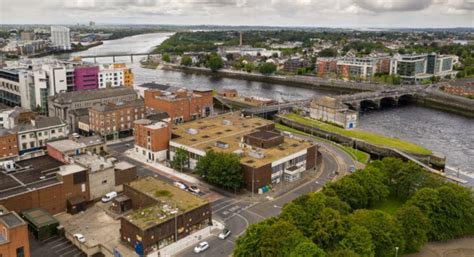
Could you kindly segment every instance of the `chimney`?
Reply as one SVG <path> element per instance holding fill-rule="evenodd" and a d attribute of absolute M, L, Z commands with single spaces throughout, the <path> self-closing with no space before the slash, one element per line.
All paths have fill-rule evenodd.
<path fill-rule="evenodd" d="M 243 34 L 244 33 L 240 32 L 240 47 L 242 47 L 243 43 Z"/>

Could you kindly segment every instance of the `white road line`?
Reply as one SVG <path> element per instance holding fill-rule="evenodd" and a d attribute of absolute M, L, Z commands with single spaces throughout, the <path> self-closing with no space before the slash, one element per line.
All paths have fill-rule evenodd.
<path fill-rule="evenodd" d="M 228 203 L 232 201 L 235 201 L 235 199 L 231 198 L 229 199 L 227 199 L 214 205 L 214 206 L 211 205 L 212 208 L 217 208 L 215 207 L 220 206 L 224 204 Z"/>
<path fill-rule="evenodd" d="M 78 251 L 77 247 L 76 249 L 75 247 L 73 250 L 66 252 L 60 255 L 60 256 L 64 256 L 68 254 L 75 252 L 73 251 Z M 81 253 L 80 251 L 79 254 Z"/>
<path fill-rule="evenodd" d="M 218 213 L 219 211 L 228 207 L 234 204 L 238 204 L 239 202 L 235 200 L 234 199 L 231 203 L 224 206 L 218 209 L 213 211 L 214 213 Z"/>
<path fill-rule="evenodd" d="M 56 238 L 56 239 L 52 241 L 47 243 L 47 245 L 54 244 L 54 243 L 59 241 L 63 239 L 64 238 Z"/>
<path fill-rule="evenodd" d="M 243 216 L 241 214 L 237 214 L 235 215 L 241 218 L 245 221 L 246 225 L 242 232 L 237 235 L 237 237 L 239 237 L 244 233 L 245 233 L 246 230 L 249 225 L 249 221 Z"/>
<path fill-rule="evenodd" d="M 74 245 L 70 244 L 72 245 L 69 245 L 60 249 L 56 250 L 56 253 L 58 253 L 71 247 L 74 247 Z"/>
<path fill-rule="evenodd" d="M 57 238 L 55 235 L 55 237 L 51 237 L 47 239 L 44 241 L 42 242 L 47 244 L 49 244 L 47 243 L 53 242 L 49 240 L 51 240 L 55 241 L 61 238 Z M 50 241 L 50 242 L 47 242 L 49 241 Z"/>
<path fill-rule="evenodd" d="M 69 241 L 64 241 L 66 242 L 63 242 L 57 245 L 51 247 L 51 249 L 53 249 L 65 244 L 69 243 Z"/>

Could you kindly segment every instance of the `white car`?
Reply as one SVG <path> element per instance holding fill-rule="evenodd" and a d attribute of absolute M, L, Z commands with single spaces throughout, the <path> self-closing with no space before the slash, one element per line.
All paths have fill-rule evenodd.
<path fill-rule="evenodd" d="M 205 241 L 200 243 L 194 248 L 194 252 L 197 253 L 199 253 L 204 251 L 208 249 L 209 247 L 209 243 Z"/>
<path fill-rule="evenodd" d="M 196 194 L 200 194 L 201 191 L 200 190 L 197 186 L 193 185 L 191 185 L 188 189 L 189 191 Z"/>
<path fill-rule="evenodd" d="M 113 191 L 111 192 L 110 192 L 103 196 L 101 200 L 104 203 L 106 203 L 110 201 L 114 198 L 117 197 L 117 192 Z"/>
<path fill-rule="evenodd" d="M 77 240 L 82 243 L 85 243 L 86 241 L 85 237 L 84 236 L 84 235 L 77 233 L 72 236 Z"/>
<path fill-rule="evenodd" d="M 189 187 L 184 183 L 180 181 L 175 181 L 174 184 L 175 186 L 183 190 L 187 190 Z"/>
<path fill-rule="evenodd" d="M 231 233 L 232 232 L 228 229 L 224 229 L 218 236 L 218 238 L 223 240 L 227 238 Z"/>

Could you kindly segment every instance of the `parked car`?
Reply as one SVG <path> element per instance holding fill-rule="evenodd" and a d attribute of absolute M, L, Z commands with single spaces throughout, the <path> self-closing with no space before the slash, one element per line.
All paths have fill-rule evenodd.
<path fill-rule="evenodd" d="M 197 253 L 199 253 L 204 251 L 208 249 L 209 247 L 209 243 L 205 241 L 200 243 L 194 248 L 194 252 Z"/>
<path fill-rule="evenodd" d="M 85 237 L 83 237 L 85 236 L 79 233 L 77 233 L 72 236 L 77 240 L 82 243 L 85 243 L 86 241 Z"/>
<path fill-rule="evenodd" d="M 349 172 L 352 173 L 356 171 L 356 169 L 354 165 L 350 165 L 348 169 Z"/>
<path fill-rule="evenodd" d="M 197 186 L 193 185 L 191 185 L 188 189 L 189 191 L 196 194 L 200 194 L 201 191 L 200 190 Z"/>
<path fill-rule="evenodd" d="M 117 192 L 113 191 L 108 193 L 102 197 L 101 201 L 105 203 L 110 201 L 114 198 L 117 197 Z"/>
<path fill-rule="evenodd" d="M 229 229 L 225 228 L 218 236 L 218 238 L 223 240 L 227 238 L 231 233 L 231 231 Z"/>
<path fill-rule="evenodd" d="M 175 186 L 183 190 L 186 190 L 190 187 L 184 183 L 185 182 L 179 181 L 175 181 L 174 184 Z"/>

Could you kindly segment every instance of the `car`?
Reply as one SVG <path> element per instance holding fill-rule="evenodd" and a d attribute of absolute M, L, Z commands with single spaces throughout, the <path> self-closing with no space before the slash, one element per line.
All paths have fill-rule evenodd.
<path fill-rule="evenodd" d="M 218 236 L 218 238 L 223 240 L 227 238 L 231 233 L 231 231 L 229 229 L 225 228 Z"/>
<path fill-rule="evenodd" d="M 348 169 L 349 172 L 352 173 L 356 171 L 356 169 L 354 165 L 350 165 Z"/>
<path fill-rule="evenodd" d="M 82 243 L 85 243 L 86 241 L 85 237 L 83 237 L 85 236 L 79 233 L 77 233 L 72 236 L 77 240 Z"/>
<path fill-rule="evenodd" d="M 125 144 L 126 147 L 130 147 L 130 144 L 128 143 Z"/>
<path fill-rule="evenodd" d="M 189 186 L 184 183 L 185 182 L 179 181 L 175 181 L 174 184 L 175 186 L 183 190 L 188 190 Z"/>
<path fill-rule="evenodd" d="M 205 241 L 200 243 L 194 248 L 194 252 L 197 253 L 199 253 L 204 251 L 208 249 L 209 247 L 209 243 Z"/>
<path fill-rule="evenodd" d="M 105 203 L 109 202 L 110 201 L 114 198 L 117 197 L 117 192 L 113 191 L 111 192 L 110 192 L 104 195 L 101 199 L 102 202 Z"/>
<path fill-rule="evenodd" d="M 200 190 L 197 186 L 193 185 L 191 185 L 188 189 L 189 191 L 196 194 L 200 194 L 201 191 Z"/>
<path fill-rule="evenodd" d="M 75 138 L 80 138 L 80 135 L 78 133 L 74 133 L 71 135 Z"/>

